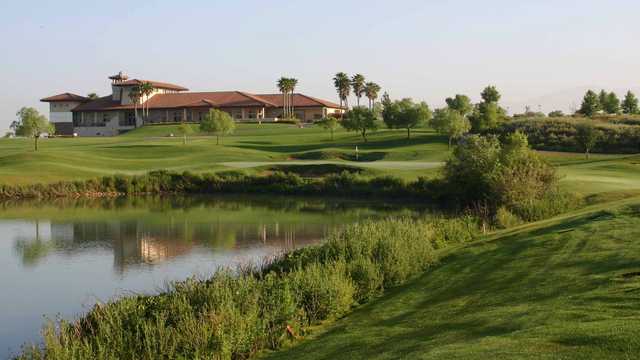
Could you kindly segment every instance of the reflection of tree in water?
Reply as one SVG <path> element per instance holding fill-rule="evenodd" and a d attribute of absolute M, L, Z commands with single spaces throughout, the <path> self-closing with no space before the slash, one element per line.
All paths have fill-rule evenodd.
<path fill-rule="evenodd" d="M 208 223 L 192 222 L 185 219 L 176 222 L 170 219 L 165 223 L 150 223 L 140 220 L 65 223 L 49 222 L 43 225 L 38 221 L 32 237 L 15 238 L 15 248 L 21 256 L 24 265 L 32 266 L 53 252 L 59 254 L 72 256 L 78 253 L 103 249 L 112 249 L 114 256 L 114 267 L 121 272 L 132 266 L 154 265 L 176 257 L 190 253 L 195 246 L 207 248 L 214 252 L 222 252 L 261 247 L 267 247 L 277 249 L 290 249 L 316 242 L 324 236 L 333 226 L 328 224 L 308 224 L 282 223 L 277 221 L 260 223 L 232 223 L 220 221 L 212 221 Z M 42 226 L 51 226 L 50 236 L 44 237 L 40 234 Z"/>
<path fill-rule="evenodd" d="M 318 199 L 303 199 L 275 197 L 134 197 L 96 200 L 79 199 L 75 200 L 65 199 L 48 203 L 0 203 L 0 209 L 25 208 L 36 219 L 40 211 L 54 220 L 43 222 L 37 221 L 32 235 L 15 238 L 15 248 L 25 266 L 33 266 L 51 253 L 73 256 L 77 253 L 107 249 L 113 251 L 115 268 L 119 271 L 125 271 L 128 267 L 154 265 L 192 252 L 195 247 L 216 253 L 238 252 L 251 249 L 291 249 L 318 241 L 332 229 L 363 218 L 395 214 L 414 215 L 421 212 L 414 207 L 382 202 L 369 203 Z M 50 227 L 49 235 L 41 236 L 42 227 Z"/>

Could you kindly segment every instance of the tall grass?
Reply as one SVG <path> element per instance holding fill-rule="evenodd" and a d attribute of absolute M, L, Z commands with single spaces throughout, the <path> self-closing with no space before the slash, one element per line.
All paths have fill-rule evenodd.
<path fill-rule="evenodd" d="M 226 193 L 255 193 L 293 195 L 328 195 L 369 197 L 367 196 L 404 197 L 418 197 L 422 199 L 428 199 L 438 192 L 429 180 L 421 179 L 411 182 L 388 176 L 368 178 L 349 172 L 333 174 L 320 178 L 303 178 L 294 173 L 274 172 L 267 175 L 249 175 L 238 172 L 196 174 L 188 172 L 179 173 L 164 171 L 156 171 L 140 176 L 115 175 L 84 181 L 67 181 L 49 184 L 23 185 L 0 185 L 0 199 L 75 197 L 95 197 L 119 195 L 158 194 L 203 194 Z"/>
<path fill-rule="evenodd" d="M 191 279 L 173 284 L 163 293 L 151 296 L 141 295 L 116 299 L 104 305 L 97 305 L 86 315 L 73 323 L 62 320 L 47 324 L 43 331 L 43 346 L 25 346 L 19 359 L 246 359 L 265 349 L 276 349 L 289 340 L 306 334 L 312 325 L 343 316 L 355 306 L 366 302 L 389 288 L 403 283 L 438 261 L 437 250 L 452 244 L 469 241 L 476 235 L 475 219 L 464 217 L 453 219 L 408 220 L 404 219 L 355 224 L 330 235 L 322 245 L 305 248 L 277 257 L 263 266 L 238 273 L 223 268 L 206 280 Z"/>

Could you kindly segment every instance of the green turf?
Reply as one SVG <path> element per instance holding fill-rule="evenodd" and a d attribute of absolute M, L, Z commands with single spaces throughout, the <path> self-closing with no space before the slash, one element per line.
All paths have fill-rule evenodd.
<path fill-rule="evenodd" d="M 357 145 L 361 158 L 376 152 L 377 159 L 394 162 L 407 161 L 439 162 L 445 159 L 448 153 L 445 139 L 429 130 L 417 130 L 411 140 L 407 140 L 403 131 L 382 130 L 371 134 L 369 143 L 364 144 L 357 134 L 341 130 L 336 132 L 335 141 L 331 141 L 328 133 L 316 126 L 301 128 L 288 124 L 239 124 L 234 135 L 225 138 L 225 146 L 216 146 L 215 138 L 196 134 L 183 146 L 175 125 L 147 126 L 117 137 L 101 138 L 59 138 L 42 140 L 40 144 L 41 150 L 37 152 L 32 151 L 33 141 L 29 139 L 0 139 L 0 183 L 9 184 L 35 183 L 74 179 L 84 179 L 111 173 L 138 174 L 157 169 L 203 171 L 214 171 L 230 168 L 221 164 L 227 162 L 258 162 L 257 167 L 275 161 L 290 161 L 294 156 L 309 152 L 338 153 L 354 155 Z M 410 167 L 397 166 L 386 169 L 383 165 L 382 170 L 390 174 L 407 177 L 416 177 L 415 170 Z"/>
<path fill-rule="evenodd" d="M 270 359 L 488 359 L 635 359 L 640 351 L 640 207 L 640 199 L 617 206 L 602 205 L 554 220 L 529 225 L 447 252 L 440 264 L 406 286 L 390 290 L 385 296 L 368 304 L 289 349 L 265 355 Z"/>
<path fill-rule="evenodd" d="M 118 137 L 98 138 L 60 138 L 41 140 L 41 151 L 33 152 L 33 141 L 29 139 L 0 139 L 0 184 L 46 183 L 60 180 L 85 179 L 113 173 L 139 174 L 158 169 L 203 172 L 237 169 L 245 171 L 258 171 L 262 168 L 285 163 L 296 164 L 341 163 L 368 168 L 377 175 L 392 175 L 412 180 L 420 176 L 436 176 L 442 163 L 449 155 L 446 139 L 427 129 L 414 130 L 412 139 L 407 140 L 405 131 L 383 129 L 372 133 L 366 145 L 357 134 L 338 129 L 333 142 L 327 132 L 316 126 L 299 127 L 289 124 L 239 124 L 234 135 L 225 138 L 225 146 L 215 146 L 215 138 L 196 133 L 184 147 L 175 125 L 145 126 Z M 608 155 L 595 155 L 587 162 L 581 154 L 542 152 L 560 169 L 565 187 L 586 194 L 619 191 L 640 190 L 640 156 Z M 358 161 L 354 161 L 358 146 Z"/>

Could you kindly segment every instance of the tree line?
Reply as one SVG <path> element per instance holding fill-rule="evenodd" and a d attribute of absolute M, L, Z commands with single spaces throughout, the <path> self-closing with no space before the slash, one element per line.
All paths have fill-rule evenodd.
<path fill-rule="evenodd" d="M 591 117 L 599 113 L 612 114 L 618 114 L 622 113 L 631 115 L 640 113 L 638 99 L 632 91 L 628 90 L 622 102 L 614 92 L 609 92 L 602 90 L 598 93 L 590 89 L 585 93 L 578 113 L 587 117 Z"/>

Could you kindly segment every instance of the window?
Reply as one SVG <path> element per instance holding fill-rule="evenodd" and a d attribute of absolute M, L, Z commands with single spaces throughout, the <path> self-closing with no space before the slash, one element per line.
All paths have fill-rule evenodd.
<path fill-rule="evenodd" d="M 247 114 L 247 118 L 251 119 L 255 119 L 256 117 L 256 111 L 254 110 L 249 110 Z"/>
<path fill-rule="evenodd" d="M 240 110 L 233 110 L 233 117 L 237 119 L 242 119 L 242 111 Z"/>
<path fill-rule="evenodd" d="M 173 114 L 173 121 L 176 122 L 180 122 L 181 118 L 181 113 L 178 111 L 174 111 Z"/>
<path fill-rule="evenodd" d="M 105 112 L 102 117 L 102 122 L 106 125 L 107 121 L 108 123 L 110 119 L 109 118 L 109 114 Z"/>
<path fill-rule="evenodd" d="M 135 126 L 136 123 L 135 114 L 133 111 L 128 111 L 124 114 L 124 118 L 120 119 L 119 124 L 121 126 Z"/>
<path fill-rule="evenodd" d="M 320 114 L 316 113 L 315 115 L 314 113 L 314 120 L 318 120 L 322 119 L 322 114 Z"/>

